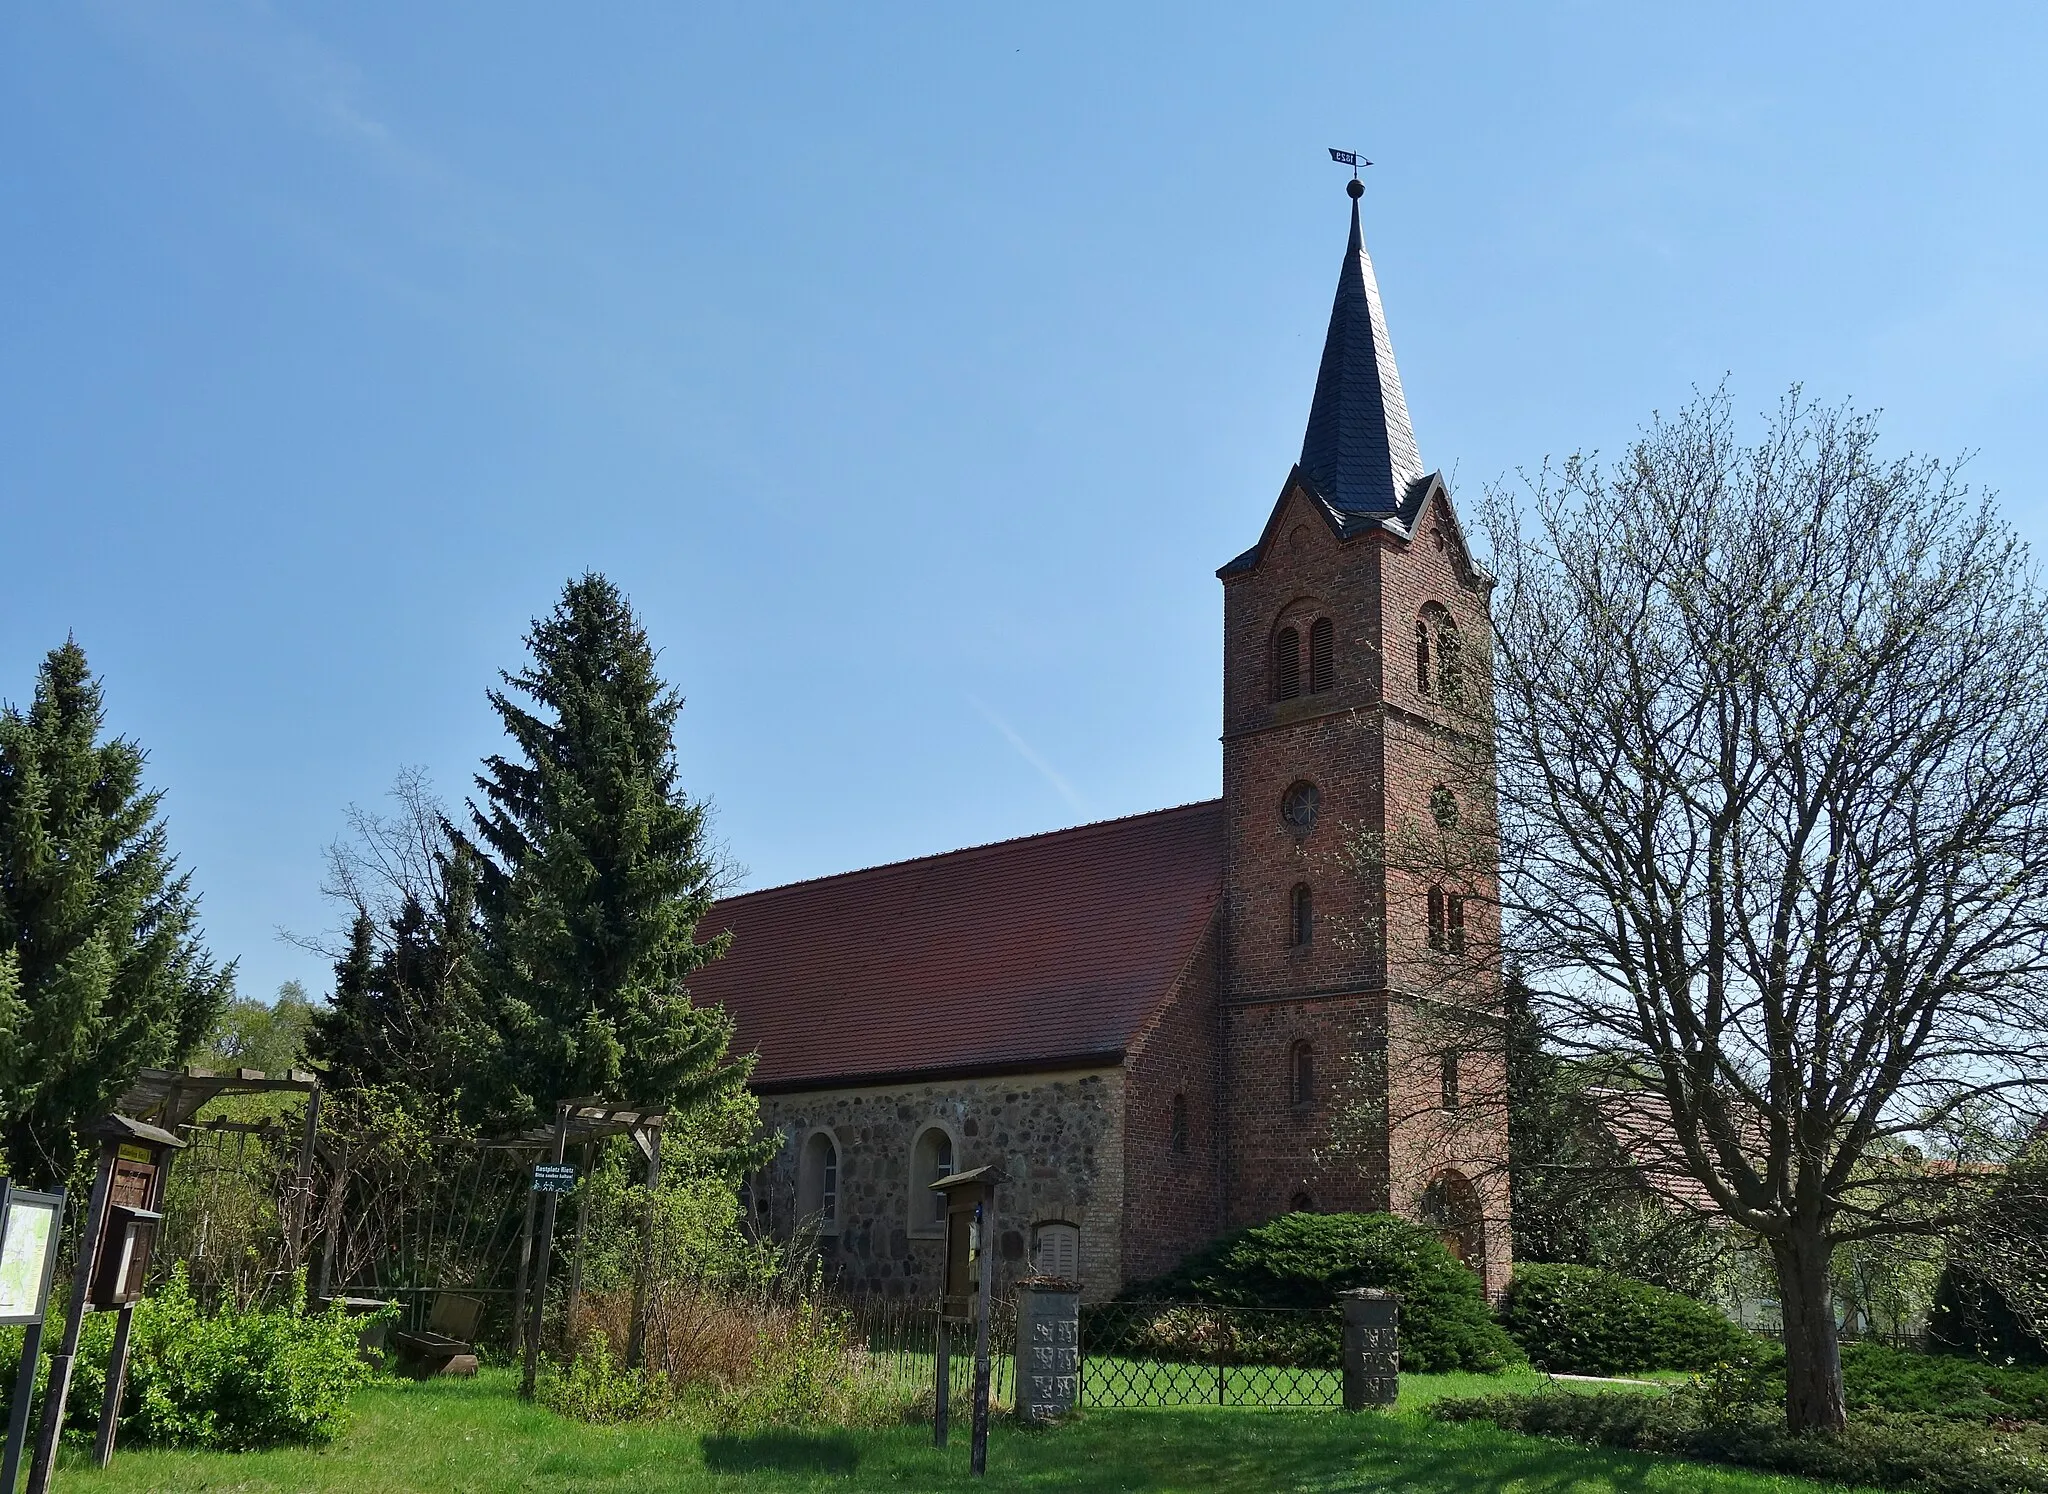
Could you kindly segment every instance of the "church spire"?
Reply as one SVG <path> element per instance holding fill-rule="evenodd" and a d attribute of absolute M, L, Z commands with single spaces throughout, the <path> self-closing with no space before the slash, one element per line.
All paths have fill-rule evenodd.
<path fill-rule="evenodd" d="M 1358 203 L 1363 186 L 1355 179 L 1346 186 L 1352 199 L 1350 237 L 1340 275 L 1299 464 L 1300 469 L 1331 507 L 1346 514 L 1391 515 L 1400 511 L 1411 484 L 1425 476 L 1396 367 L 1372 263 L 1364 247 Z"/>

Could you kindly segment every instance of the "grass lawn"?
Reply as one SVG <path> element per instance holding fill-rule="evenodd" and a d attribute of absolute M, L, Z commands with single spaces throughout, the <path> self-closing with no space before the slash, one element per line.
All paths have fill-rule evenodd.
<path fill-rule="evenodd" d="M 777 1491 L 882 1487 L 931 1491 L 959 1489 L 967 1482 L 967 1434 L 962 1425 L 947 1450 L 932 1450 L 927 1426 L 869 1432 L 770 1432 L 720 1436 L 680 1423 L 605 1429 L 568 1422 L 516 1400 L 512 1375 L 498 1370 L 468 1382 L 382 1383 L 361 1395 L 355 1427 L 331 1449 L 232 1455 L 123 1450 L 104 1474 L 72 1455 L 56 1480 L 59 1491 L 266 1494 L 270 1491 L 550 1491 L 556 1494 L 753 1489 Z M 1027 1432 L 1000 1425 L 991 1437 L 989 1489 L 1042 1491 L 1213 1490 L 1413 1491 L 1417 1494 L 1814 1494 L 1817 1486 L 1793 1480 L 1562 1445 L 1471 1425 L 1439 1426 L 1412 1415 L 1178 1409 L 1095 1411 L 1058 1430 Z M 1503 1388 L 1510 1377 L 1416 1376 L 1404 1378 L 1404 1407 L 1440 1395 Z"/>

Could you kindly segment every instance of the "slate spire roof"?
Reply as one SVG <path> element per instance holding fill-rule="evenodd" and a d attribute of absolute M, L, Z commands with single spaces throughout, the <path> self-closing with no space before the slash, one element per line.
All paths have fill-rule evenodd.
<path fill-rule="evenodd" d="M 1350 236 L 1340 274 L 1298 468 L 1332 509 L 1346 515 L 1392 515 L 1402 512 L 1411 487 L 1425 476 L 1399 378 L 1373 266 L 1363 241 L 1357 195 L 1352 196 Z"/>

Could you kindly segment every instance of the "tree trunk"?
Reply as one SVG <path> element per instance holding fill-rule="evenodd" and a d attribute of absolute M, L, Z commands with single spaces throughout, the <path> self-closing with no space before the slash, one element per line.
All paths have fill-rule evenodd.
<path fill-rule="evenodd" d="M 1830 1432 L 1844 1429 L 1847 1420 L 1843 1381 L 1829 1275 L 1831 1248 L 1819 1235 L 1818 1229 L 1795 1227 L 1792 1235 L 1772 1242 L 1773 1259 L 1779 1285 L 1786 1356 L 1786 1410 L 1788 1427 L 1795 1432 Z"/>

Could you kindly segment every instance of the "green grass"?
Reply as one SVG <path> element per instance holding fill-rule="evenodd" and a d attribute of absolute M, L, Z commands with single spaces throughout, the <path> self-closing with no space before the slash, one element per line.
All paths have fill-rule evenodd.
<path fill-rule="evenodd" d="M 720 1436 L 683 1423 L 605 1429 L 567 1422 L 515 1398 L 509 1373 L 489 1372 L 471 1382 L 381 1383 L 361 1396 L 354 1428 L 330 1449 L 224 1455 L 124 1450 L 104 1474 L 72 1456 L 59 1476 L 60 1493 L 269 1494 L 275 1490 L 458 1494 L 541 1491 L 553 1494 L 681 1494 L 709 1490 L 956 1490 L 967 1480 L 967 1429 L 957 1424 L 952 1447 L 934 1451 L 927 1426 L 865 1432 L 785 1431 Z M 1810 1483 L 1521 1438 L 1483 1425 L 1438 1425 L 1413 1415 L 1187 1410 L 1094 1411 L 1059 1429 L 1032 1432 L 999 1425 L 991 1439 L 989 1489 L 1105 1494 L 1125 1490 L 1312 1490 L 1322 1494 L 1380 1490 L 1438 1494 L 1816 1494 Z M 1403 1408 L 1443 1395 L 1504 1388 L 1507 1377 L 1405 1377 Z"/>

